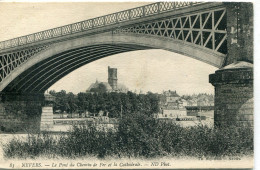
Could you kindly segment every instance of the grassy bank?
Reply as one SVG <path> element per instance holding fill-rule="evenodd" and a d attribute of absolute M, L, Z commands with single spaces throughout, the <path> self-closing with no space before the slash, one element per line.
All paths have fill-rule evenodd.
<path fill-rule="evenodd" d="M 125 158 L 141 158 L 139 157 L 152 158 L 166 156 L 183 157 L 181 156 L 204 157 L 211 157 L 209 158 L 219 157 L 253 155 L 253 130 L 250 128 L 210 128 L 206 126 L 187 127 L 183 127 L 173 124 L 167 124 L 159 122 L 142 114 L 130 114 L 120 121 L 119 127 L 117 132 L 103 132 L 97 131 L 94 127 L 88 128 L 84 126 L 74 128 L 70 133 L 62 135 L 58 138 L 48 133 L 32 134 L 28 135 L 27 141 L 23 141 L 19 139 L 13 139 L 3 147 L 5 158 L 34 158 L 47 155 L 51 158 L 59 157 L 74 158 L 88 156 L 102 158 L 108 157 Z"/>

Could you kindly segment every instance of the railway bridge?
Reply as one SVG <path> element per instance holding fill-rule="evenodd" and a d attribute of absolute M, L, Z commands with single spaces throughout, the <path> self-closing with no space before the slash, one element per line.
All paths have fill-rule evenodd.
<path fill-rule="evenodd" d="M 131 51 L 153 49 L 163 49 L 191 57 L 219 68 L 214 74 L 209 75 L 209 82 L 215 86 L 215 111 L 214 116 L 216 125 L 232 124 L 247 125 L 253 126 L 253 7 L 252 3 L 239 2 L 235 3 L 211 2 L 158 2 L 147 5 L 63 26 L 0 42 L 0 88 L 2 105 L 16 103 L 39 101 L 43 104 L 45 91 L 60 79 L 76 69 L 95 60 L 112 55 Z M 45 105 L 42 111 L 42 129 L 51 124 L 52 117 Z M 0 111 L 4 116 L 8 109 L 5 105 Z M 163 61 L 163 56 L 159 56 Z"/>

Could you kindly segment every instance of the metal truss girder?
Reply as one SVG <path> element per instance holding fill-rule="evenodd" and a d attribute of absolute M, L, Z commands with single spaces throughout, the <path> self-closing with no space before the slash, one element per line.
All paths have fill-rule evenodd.
<path fill-rule="evenodd" d="M 19 51 L 11 53 L 4 54 L 0 55 L 0 76 L 0 81 L 1 83 L 6 76 L 7 76 L 18 67 L 30 58 L 36 54 L 40 52 L 41 52 L 49 47 L 48 45 L 44 45 L 44 46 L 37 47 L 26 49 Z"/>
<path fill-rule="evenodd" d="M 126 27 L 122 27 L 112 31 L 113 34 L 125 34 L 130 33 L 143 34 L 147 34 L 153 36 L 161 36 L 191 43 L 204 47 L 223 54 L 227 54 L 227 47 L 224 45 L 227 40 L 227 31 L 225 25 L 223 29 L 223 22 L 226 22 L 225 18 L 226 16 L 226 8 L 220 7 L 222 8 L 208 10 L 179 16 L 174 16 L 143 24 L 137 24 L 130 26 Z"/>

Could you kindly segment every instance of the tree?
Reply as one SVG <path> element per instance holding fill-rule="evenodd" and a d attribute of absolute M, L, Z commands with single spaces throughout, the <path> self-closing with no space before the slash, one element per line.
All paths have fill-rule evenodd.
<path fill-rule="evenodd" d="M 93 88 L 89 91 L 91 92 L 100 93 L 106 93 L 108 89 L 107 88 L 103 83 L 99 83 L 97 88 Z"/>
<path fill-rule="evenodd" d="M 68 107 L 67 103 L 66 92 L 65 90 L 61 90 L 60 92 L 57 92 L 55 98 L 56 96 L 55 105 L 56 103 L 56 108 L 54 108 L 62 111 L 62 112 L 67 111 Z"/>
<path fill-rule="evenodd" d="M 67 100 L 66 98 L 67 111 L 68 113 L 72 113 L 77 111 L 78 107 L 77 103 L 77 99 L 75 95 L 74 94 L 70 92 L 70 94 L 69 92 L 66 96 Z"/>
<path fill-rule="evenodd" d="M 71 113 L 80 110 L 88 111 L 92 113 L 96 113 L 101 110 L 109 112 L 109 117 L 117 118 L 121 118 L 121 113 L 124 115 L 133 113 L 140 112 L 147 115 L 150 115 L 159 111 L 159 107 L 160 95 L 156 94 L 150 92 L 146 94 L 137 94 L 132 92 L 124 93 L 117 93 L 113 92 L 109 93 L 80 93 L 76 95 L 70 92 L 68 94 L 63 90 L 59 92 L 51 91 L 49 93 L 56 97 L 55 100 L 54 109 L 57 110 L 57 109 Z"/>

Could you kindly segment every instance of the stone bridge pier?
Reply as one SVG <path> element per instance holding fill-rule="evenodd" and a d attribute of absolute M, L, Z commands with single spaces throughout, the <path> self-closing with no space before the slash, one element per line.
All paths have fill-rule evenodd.
<path fill-rule="evenodd" d="M 215 106 L 214 121 L 216 126 L 228 126 L 232 125 L 239 126 L 248 126 L 253 127 L 253 119 L 254 115 L 253 114 L 254 110 L 253 109 L 254 105 L 253 101 L 253 64 L 243 61 L 239 61 L 241 62 L 234 63 L 216 71 L 215 74 L 210 75 L 210 81 L 215 87 Z"/>
<path fill-rule="evenodd" d="M 35 132 L 44 131 L 49 129 L 53 127 L 53 110 L 52 103 L 54 99 L 51 95 L 47 94 L 27 94 L 5 93 L 1 93 L 0 110 L 0 125 L 1 131 L 10 132 Z"/>
<path fill-rule="evenodd" d="M 227 57 L 223 67 L 216 71 L 215 74 L 211 74 L 209 77 L 209 81 L 215 88 L 215 108 L 214 119 L 215 125 L 219 126 L 230 125 L 245 126 L 249 126 L 253 127 L 254 112 L 253 85 L 253 7 L 252 3 L 238 2 L 240 3 L 226 3 L 227 17 Z"/>

